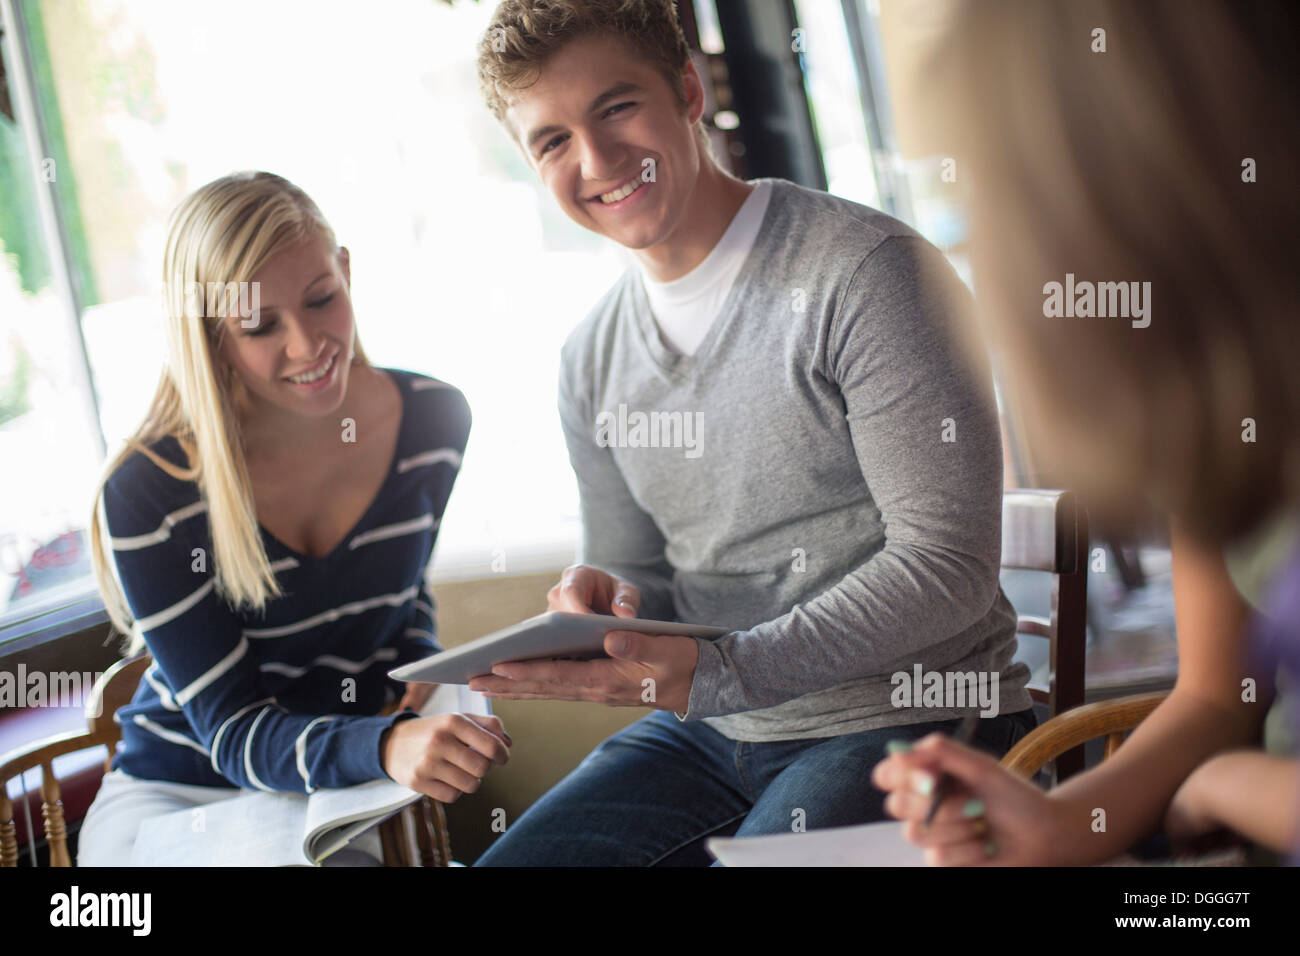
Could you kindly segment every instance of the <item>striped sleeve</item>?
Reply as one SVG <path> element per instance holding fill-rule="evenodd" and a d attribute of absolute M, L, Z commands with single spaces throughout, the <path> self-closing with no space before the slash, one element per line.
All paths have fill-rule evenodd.
<path fill-rule="evenodd" d="M 394 667 L 427 657 L 442 650 L 438 643 L 435 622 L 435 602 L 427 580 L 423 580 L 420 586 L 419 596 L 413 603 L 415 614 L 410 626 L 404 631 L 397 643 L 398 653 Z"/>
<path fill-rule="evenodd" d="M 413 603 L 415 613 L 412 622 L 393 642 L 398 652 L 391 665 L 395 668 L 426 658 L 442 650 L 437 640 L 435 621 L 435 603 L 427 580 L 421 583 L 419 595 Z M 405 692 L 406 683 L 389 678 L 396 700 Z"/>
<path fill-rule="evenodd" d="M 417 396 L 418 419 L 413 429 L 417 435 L 420 453 L 401 459 L 397 466 L 399 472 L 441 462 L 446 464 L 436 469 L 426 468 L 428 492 L 435 535 L 460 468 L 473 418 L 467 401 L 459 390 L 445 382 L 425 376 L 411 376 L 411 389 Z M 426 574 L 421 580 L 418 598 L 413 602 L 414 615 L 410 625 L 394 640 L 399 652 L 393 667 L 420 660 L 442 650 L 436 628 L 436 605 L 428 579 Z M 406 685 L 397 682 L 399 695 Z"/>
<path fill-rule="evenodd" d="M 240 620 L 217 594 L 207 515 L 193 483 L 173 480 L 140 454 L 129 459 L 104 485 L 103 507 L 116 573 L 133 617 L 169 690 L 162 698 L 165 709 L 183 712 L 193 738 L 156 726 L 159 747 L 187 746 L 207 755 L 214 771 L 239 787 L 272 791 L 310 792 L 321 787 L 343 787 L 385 777 L 378 745 L 385 730 L 411 713 L 392 717 L 322 716 L 288 712 L 264 689 L 255 652 Z"/>

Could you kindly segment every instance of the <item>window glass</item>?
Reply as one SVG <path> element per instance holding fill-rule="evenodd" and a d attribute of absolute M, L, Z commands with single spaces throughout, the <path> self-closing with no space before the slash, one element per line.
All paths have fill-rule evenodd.
<path fill-rule="evenodd" d="M 65 602 L 91 586 L 86 534 L 93 483 L 100 464 L 100 436 L 88 411 L 91 407 L 81 363 L 81 349 L 66 295 L 61 294 L 37 190 L 47 188 L 45 177 L 57 178 L 59 167 L 46 156 L 35 163 L 23 128 L 17 65 L 5 60 L 0 99 L 0 628 Z"/>
<path fill-rule="evenodd" d="M 83 223 L 86 255 L 73 263 L 84 297 L 83 327 L 110 450 L 135 429 L 152 395 L 162 359 L 159 288 L 166 216 L 183 195 L 213 178 L 238 169 L 267 169 L 292 179 L 316 200 L 351 254 L 353 295 L 360 336 L 373 362 L 435 375 L 463 389 L 475 422 L 464 466 L 440 532 L 437 565 L 447 575 L 510 572 L 572 559 L 577 533 L 576 492 L 555 408 L 559 345 L 625 266 L 625 259 L 608 243 L 567 220 L 480 99 L 474 67 L 475 49 L 494 5 L 389 0 L 378 17 L 348 0 L 321 0 L 312 4 L 261 0 L 89 0 L 83 3 L 27 0 L 33 38 L 51 80 L 43 101 L 65 132 L 72 190 L 60 194 Z"/>

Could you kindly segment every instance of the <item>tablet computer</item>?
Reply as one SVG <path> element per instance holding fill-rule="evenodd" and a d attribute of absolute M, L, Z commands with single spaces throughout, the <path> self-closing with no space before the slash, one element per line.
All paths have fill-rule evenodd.
<path fill-rule="evenodd" d="M 712 639 L 729 632 L 724 628 L 603 615 L 548 612 L 454 648 L 391 670 L 388 675 L 400 681 L 452 684 L 467 684 L 473 677 L 489 674 L 494 665 L 507 662 L 554 659 L 587 660 L 607 657 L 603 649 L 604 636 L 611 631 L 624 630 L 648 634 L 697 637 Z"/>

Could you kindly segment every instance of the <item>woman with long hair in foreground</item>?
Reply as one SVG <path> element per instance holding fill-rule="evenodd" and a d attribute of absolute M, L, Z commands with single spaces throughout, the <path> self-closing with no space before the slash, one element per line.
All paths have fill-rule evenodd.
<path fill-rule="evenodd" d="M 1081 865 L 1106 861 L 1160 830 L 1180 850 L 1226 830 L 1276 854 L 1294 851 L 1300 838 L 1300 769 L 1296 733 L 1300 575 L 1300 342 L 1294 326 L 1300 293 L 1296 159 L 1300 90 L 1294 65 L 1297 11 L 1284 3 L 978 2 L 961 5 L 935 63 L 945 110 L 961 143 L 956 161 L 970 187 L 974 270 L 985 330 L 1005 370 L 1014 377 L 1013 401 L 1037 458 L 1113 527 L 1152 507 L 1170 519 L 1179 659 L 1176 687 L 1109 760 L 1045 793 L 974 751 L 934 735 L 876 765 L 872 781 L 889 792 L 886 807 L 933 864 Z M 928 789 L 942 772 L 956 777 L 959 789 L 927 827 Z"/>

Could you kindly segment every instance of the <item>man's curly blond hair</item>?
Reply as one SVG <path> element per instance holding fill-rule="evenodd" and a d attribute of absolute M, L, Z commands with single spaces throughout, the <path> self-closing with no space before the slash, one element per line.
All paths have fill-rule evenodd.
<path fill-rule="evenodd" d="M 682 74 L 689 62 L 689 52 L 673 0 L 506 0 L 499 5 L 478 46 L 477 70 L 482 94 L 493 114 L 504 124 L 511 94 L 536 82 L 545 61 L 571 40 L 591 34 L 621 38 L 634 50 L 657 67 L 684 106 L 686 99 Z"/>

